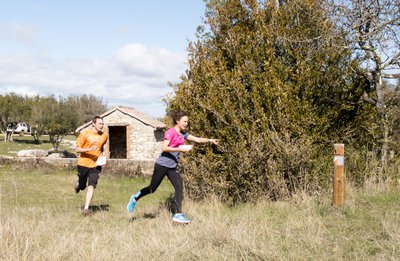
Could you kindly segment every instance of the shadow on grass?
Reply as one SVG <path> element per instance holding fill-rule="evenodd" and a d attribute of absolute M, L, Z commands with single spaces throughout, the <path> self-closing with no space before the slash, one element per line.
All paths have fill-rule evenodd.
<path fill-rule="evenodd" d="M 36 142 L 36 141 L 32 139 L 33 140 L 23 139 L 18 139 L 14 138 L 13 142 L 21 144 L 30 144 L 37 145 L 44 144 L 48 144 L 51 142 L 47 140 L 41 140 L 38 142 Z"/>
<path fill-rule="evenodd" d="M 165 201 L 165 202 L 160 204 L 160 208 L 164 208 L 168 210 L 171 213 L 175 213 L 177 210 L 176 211 L 173 197 L 175 195 L 171 194 Z"/>
<path fill-rule="evenodd" d="M 149 219 L 153 219 L 157 217 L 158 213 L 158 211 L 156 212 L 149 213 L 145 213 L 141 216 L 144 218 Z"/>
<path fill-rule="evenodd" d="M 106 211 L 110 211 L 110 205 L 108 204 L 103 204 L 101 205 L 95 205 L 89 206 L 89 209 L 94 212 Z"/>
<path fill-rule="evenodd" d="M 171 213 L 175 213 L 174 205 L 173 202 L 174 202 L 173 198 L 173 194 L 172 194 L 163 202 L 160 203 L 157 210 L 150 212 L 145 213 L 141 215 L 143 218 L 148 219 L 153 219 L 157 217 L 162 209 L 166 209 Z"/>

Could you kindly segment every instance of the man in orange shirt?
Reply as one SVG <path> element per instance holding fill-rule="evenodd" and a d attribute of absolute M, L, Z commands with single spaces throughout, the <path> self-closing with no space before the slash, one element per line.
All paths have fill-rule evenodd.
<path fill-rule="evenodd" d="M 84 190 L 87 186 L 87 190 L 85 198 L 85 203 L 84 208 L 82 212 L 83 215 L 87 215 L 91 214 L 89 207 L 100 175 L 101 167 L 96 166 L 96 161 L 103 151 L 103 147 L 106 142 L 108 138 L 107 134 L 103 132 L 104 123 L 102 118 L 100 116 L 96 116 L 92 121 L 92 128 L 84 131 L 80 134 L 77 140 L 77 145 L 76 152 L 81 153 L 78 162 L 78 175 L 79 179 L 75 187 L 75 191 L 77 194 L 80 190 Z"/>

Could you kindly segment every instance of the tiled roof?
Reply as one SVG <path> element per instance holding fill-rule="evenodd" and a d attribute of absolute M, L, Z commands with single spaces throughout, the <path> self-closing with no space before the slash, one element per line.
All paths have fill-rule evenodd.
<path fill-rule="evenodd" d="M 111 114 L 117 110 L 127 115 L 140 121 L 145 124 L 155 128 L 155 129 L 166 128 L 166 125 L 162 122 L 150 116 L 138 111 L 132 107 L 124 106 L 118 106 L 100 115 L 102 117 L 106 117 L 106 116 Z M 91 120 L 76 129 L 76 133 L 87 127 L 91 124 Z"/>

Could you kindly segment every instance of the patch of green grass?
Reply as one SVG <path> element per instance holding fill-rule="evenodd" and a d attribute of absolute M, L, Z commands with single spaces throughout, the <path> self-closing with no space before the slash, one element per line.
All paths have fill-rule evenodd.
<path fill-rule="evenodd" d="M 53 148 L 52 144 L 49 140 L 49 136 L 45 135 L 41 136 L 39 143 L 36 143 L 31 135 L 26 134 L 25 136 L 14 135 L 13 142 L 4 142 L 4 135 L 0 135 L 0 155 L 12 156 L 16 156 L 18 151 L 22 150 L 33 149 L 38 149 L 49 150 Z M 67 135 L 69 136 L 64 137 L 65 142 L 62 142 L 59 147 L 60 150 L 66 150 L 71 153 L 76 153 L 71 147 L 72 143 L 67 141 L 75 141 L 76 137 L 72 135 Z"/>

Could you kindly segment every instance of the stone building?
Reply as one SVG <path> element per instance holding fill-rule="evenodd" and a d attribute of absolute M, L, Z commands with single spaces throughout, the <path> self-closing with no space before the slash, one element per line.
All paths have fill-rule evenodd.
<path fill-rule="evenodd" d="M 132 107 L 118 106 L 100 115 L 103 119 L 106 127 L 108 128 L 109 134 L 109 139 L 105 147 L 105 152 L 108 159 L 124 159 L 138 161 L 154 161 L 160 154 L 164 134 L 166 127 L 164 123 L 136 110 Z M 78 133 L 86 129 L 91 128 L 91 122 L 88 122 L 77 128 L 76 131 Z"/>

